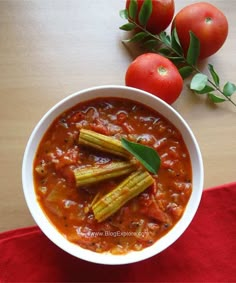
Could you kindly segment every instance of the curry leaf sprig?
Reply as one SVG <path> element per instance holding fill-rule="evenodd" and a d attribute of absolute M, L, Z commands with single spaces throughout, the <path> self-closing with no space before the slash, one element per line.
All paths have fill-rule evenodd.
<path fill-rule="evenodd" d="M 177 32 L 175 28 L 174 28 L 169 36 L 165 30 L 159 34 L 152 34 L 146 29 L 146 25 L 152 13 L 152 0 L 145 0 L 139 12 L 138 11 L 138 5 L 137 0 L 131 0 L 128 9 L 120 11 L 120 16 L 128 22 L 120 27 L 121 30 L 128 31 L 136 31 L 129 40 L 123 40 L 124 43 L 133 42 L 141 42 L 146 51 L 156 52 L 172 61 L 177 67 L 183 79 L 184 79 L 192 75 L 190 86 L 191 90 L 200 95 L 205 94 L 214 103 L 219 103 L 228 101 L 236 107 L 236 103 L 232 100 L 231 96 L 236 92 L 236 85 L 230 82 L 226 82 L 222 89 L 220 85 L 220 78 L 212 64 L 208 64 L 209 76 L 201 72 L 197 65 L 200 52 L 200 43 L 198 39 L 192 31 L 190 31 L 190 44 L 187 53 L 185 55 L 179 40 Z"/>

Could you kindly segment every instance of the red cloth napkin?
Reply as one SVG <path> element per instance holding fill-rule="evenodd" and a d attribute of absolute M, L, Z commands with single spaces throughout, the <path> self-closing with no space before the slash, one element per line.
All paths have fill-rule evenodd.
<path fill-rule="evenodd" d="M 204 191 L 201 203 L 198 211 L 192 223 L 182 236 L 171 246 L 166 250 L 159 254 L 147 260 L 133 264 L 118 266 L 107 266 L 90 263 L 76 258 L 66 253 L 56 246 L 36 227 L 25 228 L 7 232 L 0 234 L 0 282 L 236 282 L 236 182 Z"/>

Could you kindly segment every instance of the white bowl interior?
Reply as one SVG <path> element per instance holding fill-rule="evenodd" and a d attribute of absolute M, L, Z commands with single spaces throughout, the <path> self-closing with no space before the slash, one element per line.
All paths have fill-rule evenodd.
<path fill-rule="evenodd" d="M 132 88 L 121 86 L 102 86 L 91 88 L 74 93 L 58 103 L 46 113 L 36 126 L 31 135 L 27 144 L 24 155 L 22 169 L 22 175 L 23 189 L 26 201 L 30 211 L 34 219 L 40 228 L 47 237 L 58 246 L 70 254 L 77 257 L 91 262 L 105 264 L 126 264 L 141 261 L 161 252 L 177 240 L 189 225 L 193 218 L 198 208 L 202 193 L 203 187 L 203 165 L 200 150 L 196 140 L 190 128 L 181 116 L 170 106 L 161 100 L 146 92 Z M 42 210 L 36 198 L 33 179 L 33 162 L 38 145 L 43 135 L 55 118 L 59 116 L 64 111 L 78 103 L 92 99 L 98 97 L 120 97 L 138 101 L 154 109 L 165 117 L 180 130 L 189 151 L 192 165 L 193 179 L 193 188 L 191 196 L 184 213 L 182 217 L 176 225 L 163 237 L 151 246 L 141 251 L 135 252 L 131 252 L 125 255 L 114 255 L 107 253 L 96 253 L 82 248 L 66 240 L 51 223 Z"/>

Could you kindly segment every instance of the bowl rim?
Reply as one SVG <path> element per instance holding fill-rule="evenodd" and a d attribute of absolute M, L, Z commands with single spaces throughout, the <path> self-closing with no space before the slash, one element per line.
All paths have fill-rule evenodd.
<path fill-rule="evenodd" d="M 203 162 L 201 152 L 197 141 L 190 127 L 180 114 L 171 106 L 159 98 L 145 91 L 131 87 L 116 85 L 102 85 L 88 88 L 75 92 L 67 96 L 58 102 L 47 111 L 38 122 L 31 133 L 24 152 L 22 164 L 22 179 L 23 191 L 26 203 L 31 214 L 36 223 L 45 235 L 56 245 L 68 253 L 76 257 L 90 262 L 111 265 L 116 265 L 127 264 L 141 261 L 151 257 L 163 251 L 175 242 L 184 232 L 190 224 L 196 213 L 199 206 L 203 190 L 204 174 Z M 117 91 L 123 91 L 132 94 L 134 98 L 127 97 L 127 99 L 135 100 L 151 107 L 148 103 L 155 101 L 154 108 L 157 104 L 165 110 L 165 114 L 162 113 L 158 110 L 153 109 L 169 120 L 166 114 L 171 116 L 171 123 L 175 125 L 178 129 L 181 125 L 181 134 L 189 139 L 184 141 L 192 146 L 188 149 L 191 156 L 190 150 L 194 152 L 195 167 L 199 171 L 196 178 L 192 177 L 194 182 L 193 187 L 197 186 L 198 190 L 193 191 L 184 213 L 181 218 L 170 231 L 151 246 L 139 251 L 132 251 L 123 255 L 113 255 L 109 253 L 98 253 L 84 249 L 77 245 L 68 241 L 53 225 L 43 212 L 36 198 L 35 190 L 33 184 L 32 172 L 33 168 L 32 163 L 36 149 L 43 135 L 54 119 L 67 109 L 71 108 L 75 104 L 95 98 L 94 93 L 111 91 L 112 95 L 101 95 L 96 97 L 121 97 L 126 98 L 121 95 L 117 94 Z M 84 99 L 84 95 L 88 95 L 88 99 Z M 30 177 L 28 172 L 31 167 L 31 172 Z M 194 157 L 190 156 L 192 163 Z M 79 98 L 76 103 L 73 101 Z M 174 122 L 173 117 L 177 119 Z M 146 102 L 142 102 L 143 98 Z"/>

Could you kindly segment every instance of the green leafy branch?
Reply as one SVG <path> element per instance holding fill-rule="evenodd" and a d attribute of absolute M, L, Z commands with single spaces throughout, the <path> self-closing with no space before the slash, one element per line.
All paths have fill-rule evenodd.
<path fill-rule="evenodd" d="M 152 0 L 145 0 L 138 14 L 138 5 L 137 0 L 131 0 L 128 9 L 120 10 L 120 16 L 128 22 L 120 27 L 121 30 L 128 31 L 135 31 L 134 35 L 129 40 L 123 40 L 124 43 L 135 42 L 140 42 L 147 51 L 156 52 L 172 61 L 177 67 L 183 79 L 193 75 L 190 84 L 190 89 L 200 95 L 205 94 L 212 102 L 217 103 L 228 101 L 236 107 L 236 103 L 231 98 L 232 94 L 236 92 L 236 85 L 230 82 L 226 82 L 222 89 L 220 86 L 220 79 L 219 75 L 211 64 L 208 64 L 208 69 L 210 77 L 202 73 L 197 66 L 197 64 L 200 52 L 200 43 L 198 39 L 192 31 L 190 31 L 190 43 L 186 56 L 185 54 L 179 40 L 177 32 L 175 28 L 172 31 L 170 35 L 164 31 L 159 34 L 152 34 L 146 29 L 146 25 L 152 13 Z"/>

